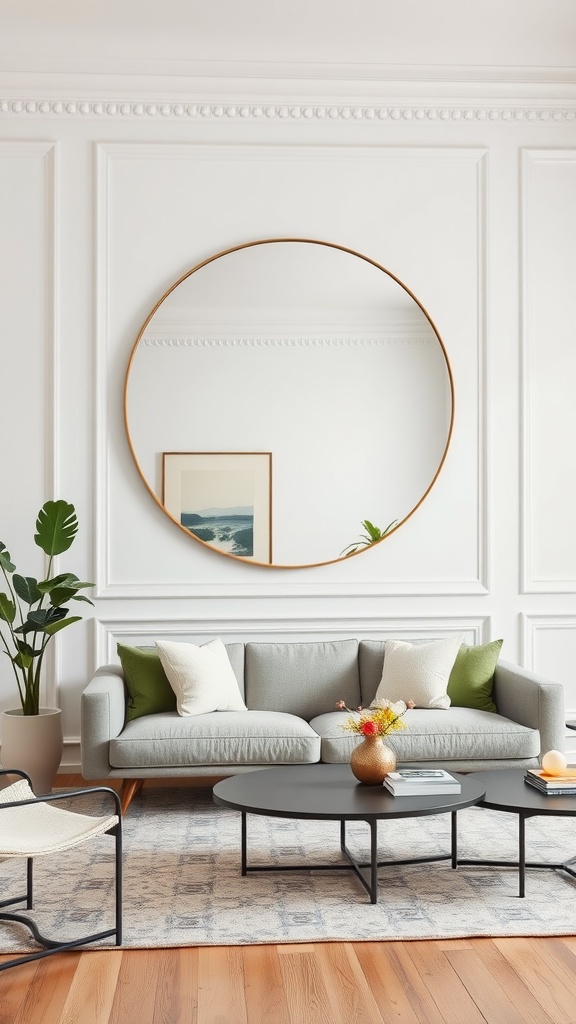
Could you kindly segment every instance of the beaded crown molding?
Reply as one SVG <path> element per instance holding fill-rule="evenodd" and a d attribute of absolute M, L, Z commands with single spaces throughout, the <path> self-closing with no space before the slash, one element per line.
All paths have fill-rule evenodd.
<path fill-rule="evenodd" d="M 158 338 L 143 336 L 142 340 L 144 347 L 155 348 L 219 348 L 226 347 L 239 348 L 244 347 L 251 348 L 268 347 L 295 348 L 302 347 L 311 348 L 368 347 L 428 345 L 437 339 L 420 336 L 389 336 L 384 338 L 354 337 L 332 338 L 305 337 L 289 338 L 263 338 L 259 337 L 241 338 L 210 338 L 168 337 Z"/>
<path fill-rule="evenodd" d="M 0 98 L 0 116 L 14 116 L 140 119 L 209 121 L 213 120 L 310 122 L 329 121 L 373 122 L 392 121 L 448 121 L 553 122 L 561 123 L 576 120 L 576 105 L 514 105 L 440 104 L 426 105 L 413 103 L 386 105 L 289 103 L 214 102 L 98 100 L 78 99 L 20 99 Z"/>

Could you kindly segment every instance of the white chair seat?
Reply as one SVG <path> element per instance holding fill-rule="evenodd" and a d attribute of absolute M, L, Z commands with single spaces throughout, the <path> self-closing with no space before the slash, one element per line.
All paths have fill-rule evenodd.
<path fill-rule="evenodd" d="M 47 803 L 35 802 L 24 806 L 6 807 L 2 811 L 0 835 L 0 857 L 33 857 L 50 854 L 69 849 L 95 836 L 105 833 L 118 823 L 118 816 L 95 817 L 59 808 Z M 35 800 L 34 794 L 27 781 L 23 779 L 0 791 L 0 805 L 25 800 Z"/>

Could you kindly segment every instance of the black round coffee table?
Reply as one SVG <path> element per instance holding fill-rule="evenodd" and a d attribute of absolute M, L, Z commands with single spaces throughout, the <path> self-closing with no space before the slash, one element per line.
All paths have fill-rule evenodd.
<path fill-rule="evenodd" d="M 357 782 L 348 764 L 313 764 L 284 766 L 248 772 L 225 779 L 213 787 L 214 802 L 241 812 L 241 874 L 246 875 L 248 871 L 308 870 L 353 870 L 368 893 L 373 904 L 378 898 L 378 867 L 394 864 L 422 863 L 451 859 L 453 868 L 457 868 L 457 810 L 479 803 L 484 795 L 484 787 L 481 781 L 471 776 L 454 775 L 461 783 L 461 793 L 423 796 L 394 797 L 382 786 L 366 786 Z M 247 813 L 286 818 L 340 821 L 340 846 L 347 862 L 332 864 L 304 864 L 281 867 L 274 865 L 247 865 Z M 405 860 L 377 862 L 377 821 L 386 819 L 415 817 L 451 813 L 451 853 Z M 365 821 L 370 829 L 370 859 L 367 864 L 358 862 L 346 846 L 346 825 L 347 821 Z"/>
<path fill-rule="evenodd" d="M 564 871 L 576 878 L 575 862 L 576 857 L 562 863 L 525 862 L 525 823 L 528 818 L 539 816 L 576 817 L 576 796 L 563 795 L 554 797 L 543 794 L 524 780 L 525 769 L 505 769 L 471 773 L 470 778 L 477 780 L 485 791 L 485 797 L 479 801 L 479 805 L 495 810 L 517 814 L 519 822 L 519 843 L 518 862 L 490 860 L 459 860 L 460 865 L 480 864 L 498 866 L 517 866 L 519 874 L 519 897 L 525 897 L 525 880 L 526 868 L 550 868 Z"/>

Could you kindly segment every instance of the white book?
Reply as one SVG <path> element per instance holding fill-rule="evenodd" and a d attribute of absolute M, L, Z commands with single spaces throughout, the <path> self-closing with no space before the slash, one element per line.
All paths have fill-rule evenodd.
<path fill-rule="evenodd" d="M 450 784 L 456 786 L 461 784 L 450 773 L 442 769 L 400 769 L 387 774 L 386 779 L 395 788 L 402 788 L 415 785 L 419 787 L 432 787 L 441 784 Z"/>
<path fill-rule="evenodd" d="M 419 786 L 415 784 L 396 786 L 389 784 L 384 780 L 384 788 L 395 797 L 422 796 L 429 796 L 447 794 L 457 794 L 461 792 L 461 784 L 454 779 L 452 783 L 440 782 L 434 785 L 429 785 Z"/>

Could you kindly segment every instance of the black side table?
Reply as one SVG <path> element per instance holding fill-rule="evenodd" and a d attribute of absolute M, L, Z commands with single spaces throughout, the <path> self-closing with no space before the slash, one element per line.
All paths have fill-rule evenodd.
<path fill-rule="evenodd" d="M 525 855 L 525 823 L 527 819 L 536 816 L 576 817 L 576 796 L 562 795 L 555 797 L 541 793 L 534 787 L 524 781 L 525 769 L 505 769 L 471 773 L 470 778 L 478 780 L 485 791 L 485 796 L 480 800 L 478 805 L 495 810 L 518 814 L 519 823 L 518 862 L 491 860 L 471 860 L 459 859 L 459 865 L 517 866 L 519 875 L 519 897 L 525 897 L 525 880 L 526 868 L 543 868 L 561 870 L 576 878 L 576 856 L 562 863 L 526 862 Z"/>

